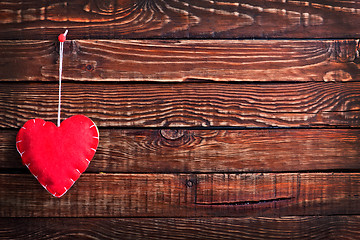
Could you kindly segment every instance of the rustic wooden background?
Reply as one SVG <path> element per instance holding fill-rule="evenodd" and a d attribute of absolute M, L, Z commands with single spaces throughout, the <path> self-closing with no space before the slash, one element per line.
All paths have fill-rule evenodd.
<path fill-rule="evenodd" d="M 359 67 L 360 1 L 326 0 L 156 0 L 109 1 L 88 0 L 24 1 L 2 0 L 0 7 L 0 239 L 44 239 L 79 238 L 118 239 L 227 239 L 240 238 L 255 239 L 304 238 L 327 239 L 359 239 L 360 209 L 360 71 Z M 66 118 L 76 114 L 84 114 L 94 120 L 100 131 L 100 146 L 88 169 L 68 193 L 60 199 L 51 197 L 23 165 L 15 147 L 15 137 L 19 128 L 30 118 L 40 118 L 55 122 L 57 109 L 58 34 L 70 29 L 65 47 L 62 117 Z"/>

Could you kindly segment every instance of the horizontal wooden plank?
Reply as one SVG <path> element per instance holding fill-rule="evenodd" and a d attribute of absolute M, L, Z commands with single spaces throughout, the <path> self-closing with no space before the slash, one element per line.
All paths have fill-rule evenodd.
<path fill-rule="evenodd" d="M 156 218 L 0 218 L 0 224 L 2 227 L 0 234 L 0 239 L 33 239 L 34 235 L 38 239 L 52 239 L 65 238 L 72 239 L 76 238 L 117 239 L 232 239 L 242 239 L 246 238 L 257 239 L 299 239 L 299 240 L 311 238 L 316 239 L 357 239 L 359 232 L 360 216 L 324 216 L 304 217 L 290 216 L 292 217 L 270 218 Z"/>
<path fill-rule="evenodd" d="M 87 171 L 94 173 L 102 172 L 143 173 L 179 173 L 202 172 L 270 172 L 339 170 L 356 171 L 360 168 L 360 129 L 277 129 L 255 130 L 185 130 L 163 129 L 156 130 L 148 129 L 100 129 L 100 142 L 98 150 Z M 14 172 L 25 169 L 15 147 L 15 141 L 17 130 L 0 130 L 0 169 L 4 172 L 10 169 Z"/>
<path fill-rule="evenodd" d="M 67 118 L 76 114 L 84 114 L 93 119 L 98 126 L 103 127 L 123 126 L 134 127 L 190 127 L 199 126 L 203 127 L 216 126 L 261 127 L 339 127 L 360 127 L 359 113 L 360 107 L 360 83 L 316 83 L 308 82 L 295 84 L 189 84 L 113 84 L 64 84 L 62 92 L 62 117 Z M 26 121 L 32 118 L 40 118 L 53 121 L 57 117 L 58 94 L 58 84 L 42 84 L 0 84 L 0 108 L 3 113 L 0 117 L 0 127 L 11 128 L 21 127 Z"/>
<path fill-rule="evenodd" d="M 52 197 L 30 174 L 0 174 L 0 217 L 158 217 L 189 217 L 212 216 L 277 216 L 309 215 L 360 214 L 360 173 L 265 173 L 263 174 L 84 174 L 67 194 L 60 199 Z"/>
<path fill-rule="evenodd" d="M 298 38 L 359 37 L 360 5 L 357 1 L 318 0 L 302 1 L 247 0 L 241 2 L 232 0 L 210 1 L 199 0 L 195 1 L 183 0 L 172 0 L 142 1 L 138 0 L 126 1 L 83 1 L 79 0 L 41 1 L 32 0 L 17 3 L 10 0 L 5 0 L 0 3 L 0 39 L 54 39 L 64 27 L 70 29 L 70 37 L 83 38 L 158 38 L 188 38 L 207 37 L 226 38 L 263 37 L 267 38 L 280 37 L 294 37 Z"/>
<path fill-rule="evenodd" d="M 360 77 L 359 63 L 357 46 L 358 42 L 354 40 L 265 40 L 178 40 L 108 40 L 78 40 L 66 42 L 63 72 L 63 81 L 160 81 L 164 82 L 209 81 L 252 81 L 257 82 L 284 81 L 288 82 L 295 81 L 334 81 L 338 82 L 353 81 L 359 81 Z M 58 46 L 52 41 L 0 41 L 0 81 L 58 81 Z"/>

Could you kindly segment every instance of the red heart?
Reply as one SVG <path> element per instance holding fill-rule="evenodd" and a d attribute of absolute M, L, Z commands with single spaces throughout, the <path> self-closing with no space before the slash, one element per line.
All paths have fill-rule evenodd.
<path fill-rule="evenodd" d="M 88 117 L 81 115 L 77 115 L 64 120 L 58 128 L 53 122 L 46 122 L 41 119 L 34 119 L 27 121 L 19 131 L 16 140 L 16 147 L 22 158 L 22 162 L 27 166 L 30 171 L 38 180 L 43 187 L 55 197 L 60 197 L 64 195 L 86 169 L 94 155 L 98 145 L 99 139 L 99 134 L 96 126 Z"/>

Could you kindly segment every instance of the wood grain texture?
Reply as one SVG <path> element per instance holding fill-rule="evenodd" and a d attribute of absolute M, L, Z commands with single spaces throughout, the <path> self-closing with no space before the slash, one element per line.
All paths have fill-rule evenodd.
<path fill-rule="evenodd" d="M 136 84 L 119 85 L 115 84 L 63 84 L 62 97 L 62 117 L 67 118 L 76 114 L 83 114 L 91 118 L 99 127 L 119 127 L 123 126 L 134 127 L 189 127 L 199 126 L 203 127 L 216 126 L 249 127 L 325 127 L 333 126 L 352 127 L 359 127 L 360 93 L 360 83 L 315 83 L 287 84 L 267 84 L 263 85 L 247 84 L 155 84 L 148 85 Z M 41 118 L 48 121 L 53 121 L 57 117 L 58 89 L 58 84 L 0 84 L 0 108 L 4 110 L 0 118 L 0 127 L 13 128 L 21 127 L 26 121 L 32 118 Z"/>
<path fill-rule="evenodd" d="M 77 39 L 100 38 L 194 38 L 202 37 L 211 38 L 271 38 L 275 37 L 316 38 L 329 38 L 359 37 L 360 5 L 357 1 L 319 0 L 304 1 L 292 0 L 287 1 L 273 0 L 250 0 L 242 1 L 226 0 L 216 1 L 198 0 L 194 1 L 186 0 L 139 0 L 125 1 L 115 0 L 103 1 L 99 0 L 85 1 L 80 0 L 38 1 L 34 0 L 24 1 L 15 1 L 5 0 L 0 3 L 0 39 L 55 39 L 62 29 L 66 28 L 70 30 L 70 36 Z"/>
<path fill-rule="evenodd" d="M 63 72 L 63 81 L 145 81 L 174 82 L 201 81 L 250 81 L 257 82 L 282 81 L 291 82 L 308 81 L 335 82 L 359 81 L 360 77 L 358 50 L 358 41 L 352 40 L 246 40 L 104 40 L 78 40 L 66 42 Z M 0 41 L 0 81 L 58 81 L 58 49 L 54 42 L 48 41 Z"/>
<path fill-rule="evenodd" d="M 127 129 L 123 130 L 107 129 L 100 129 L 100 144 L 95 156 L 86 172 L 96 173 L 100 172 L 147 173 L 180 173 L 203 172 L 273 172 L 302 171 L 328 171 L 335 170 L 357 171 L 360 167 L 360 129 L 286 129 L 246 130 L 184 130 L 162 129 L 157 130 L 147 129 Z M 4 172 L 9 170 L 13 172 L 26 170 L 15 147 L 15 141 L 17 130 L 0 130 L 0 171 Z"/>
<path fill-rule="evenodd" d="M 84 174 L 67 194 L 60 199 L 52 197 L 30 174 L 0 174 L 0 217 L 7 217 L 169 217 L 189 217 L 212 216 L 222 217 L 233 216 L 267 216 L 274 217 L 300 215 L 309 215 L 360 214 L 360 173 L 259 173 L 257 174 Z"/>
<path fill-rule="evenodd" d="M 85 239 L 202 239 L 216 240 L 219 239 L 242 239 L 246 238 L 257 239 L 316 239 L 357 239 L 359 234 L 360 216 L 323 216 L 305 217 L 289 216 L 291 217 L 271 218 L 266 218 L 262 217 L 254 218 L 140 218 L 0 218 L 0 225 L 3 226 L 0 235 L 1 239 Z"/>
<path fill-rule="evenodd" d="M 360 46 L 360 2 L 340 0 L 130 0 L 92 0 L 22 1 L 2 0 L 0 7 L 0 239 L 7 239 L 79 239 L 87 238 L 110 239 L 235 239 L 240 238 L 263 239 L 351 239 L 358 238 L 360 218 Z M 22 165 L 15 148 L 15 135 L 24 122 L 33 117 L 55 122 L 58 99 L 58 34 L 69 28 L 65 50 L 62 119 L 81 113 L 93 119 L 100 128 L 100 147 L 88 170 L 62 199 L 53 198 Z"/>

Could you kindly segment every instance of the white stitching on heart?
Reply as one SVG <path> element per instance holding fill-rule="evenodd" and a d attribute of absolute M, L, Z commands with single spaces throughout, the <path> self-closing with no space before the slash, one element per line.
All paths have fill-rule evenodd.
<path fill-rule="evenodd" d="M 31 163 L 27 163 L 29 164 L 25 164 L 26 167 L 29 167 Z"/>
<path fill-rule="evenodd" d="M 26 128 L 24 127 L 21 128 L 26 130 Z"/>
<path fill-rule="evenodd" d="M 21 154 L 20 152 L 21 158 L 22 156 L 25 152 L 24 150 Z"/>
<path fill-rule="evenodd" d="M 16 144 L 16 148 L 19 154 L 20 154 L 19 147 L 18 149 L 18 144 Z M 22 141 L 21 139 L 20 141 Z"/>
<path fill-rule="evenodd" d="M 68 190 L 65 186 L 64 188 L 66 192 Z"/>
<path fill-rule="evenodd" d="M 87 159 L 84 159 L 89 163 L 91 162 Z"/>
<path fill-rule="evenodd" d="M 36 119 L 33 119 L 34 125 L 36 123 L 35 120 Z"/>
<path fill-rule="evenodd" d="M 96 152 L 96 149 L 92 148 L 89 149 L 94 150 L 92 151 Z"/>
<path fill-rule="evenodd" d="M 76 169 L 76 170 L 80 175 L 80 173 L 79 169 Z"/>
<path fill-rule="evenodd" d="M 20 140 L 15 143 L 19 143 L 23 141 L 21 140 Z"/>
<path fill-rule="evenodd" d="M 38 179 L 38 176 L 34 175 L 35 178 Z"/>
<path fill-rule="evenodd" d="M 99 137 L 92 136 L 94 137 L 92 138 L 99 139 Z"/>
<path fill-rule="evenodd" d="M 43 126 L 45 126 L 46 122 L 44 122 Z"/>
<path fill-rule="evenodd" d="M 70 179 L 72 182 L 73 184 L 75 182 L 71 177 Z"/>
<path fill-rule="evenodd" d="M 90 128 L 95 127 L 95 123 L 94 125 L 90 126 Z"/>

